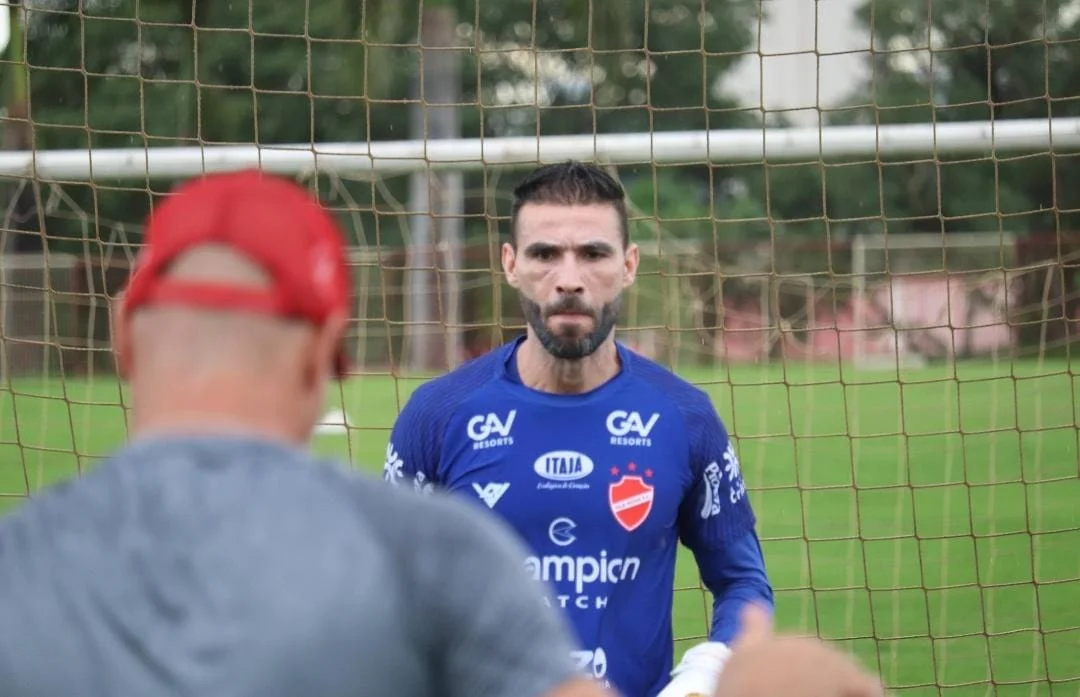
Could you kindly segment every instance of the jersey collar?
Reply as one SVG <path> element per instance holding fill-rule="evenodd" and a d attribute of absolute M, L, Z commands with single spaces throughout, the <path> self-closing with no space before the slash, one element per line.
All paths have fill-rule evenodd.
<path fill-rule="evenodd" d="M 522 382 L 517 368 L 516 355 L 518 350 L 528 336 L 524 334 L 499 347 L 503 354 L 497 364 L 498 378 L 511 384 L 517 389 L 540 398 L 548 398 L 552 400 L 562 400 L 568 398 L 573 398 L 578 401 L 607 393 L 629 378 L 632 371 L 632 354 L 628 348 L 616 340 L 615 345 L 619 359 L 620 367 L 618 373 L 605 383 L 586 393 L 570 395 L 565 395 L 543 392 L 525 386 Z"/>

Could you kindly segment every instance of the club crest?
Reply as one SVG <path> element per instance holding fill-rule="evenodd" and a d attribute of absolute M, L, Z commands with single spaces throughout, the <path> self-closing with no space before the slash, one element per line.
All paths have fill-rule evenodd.
<path fill-rule="evenodd" d="M 628 532 L 632 532 L 643 524 L 651 512 L 654 498 L 654 486 L 645 481 L 652 476 L 652 471 L 647 469 L 643 474 L 638 472 L 637 466 L 632 463 L 626 467 L 629 473 L 620 475 L 619 467 L 611 467 L 611 475 L 617 479 L 609 484 L 608 495 L 610 509 L 617 522 Z"/>

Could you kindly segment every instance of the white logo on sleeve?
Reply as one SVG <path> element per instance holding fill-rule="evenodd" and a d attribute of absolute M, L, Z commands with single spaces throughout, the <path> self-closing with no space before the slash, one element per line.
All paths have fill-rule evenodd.
<path fill-rule="evenodd" d="M 468 437 L 473 441 L 473 449 L 477 450 L 512 445 L 514 441 L 511 432 L 516 416 L 516 410 L 512 410 L 504 417 L 495 413 L 481 414 L 475 415 L 468 420 L 466 428 Z"/>
<path fill-rule="evenodd" d="M 616 410 L 609 413 L 606 420 L 606 427 L 611 437 L 610 444 L 624 446 L 639 446 L 650 447 L 652 443 L 650 434 L 660 417 L 660 413 L 652 413 L 647 420 L 643 418 L 640 412 L 634 411 Z"/>
<path fill-rule="evenodd" d="M 592 473 L 594 469 L 594 463 L 590 457 L 580 452 L 564 450 L 546 452 L 534 461 L 534 472 L 545 481 L 538 483 L 536 489 L 541 490 L 562 490 L 569 489 L 586 490 L 591 487 L 587 482 L 581 481 Z"/>
<path fill-rule="evenodd" d="M 725 463 L 724 470 L 727 475 L 729 490 L 729 499 L 732 504 L 736 503 L 744 497 L 746 492 L 745 484 L 741 474 L 741 469 L 739 461 L 734 449 L 733 445 L 729 442 L 722 457 Z"/>
<path fill-rule="evenodd" d="M 708 463 L 703 473 L 704 497 L 704 502 L 700 513 L 701 519 L 707 519 L 718 514 L 721 510 L 720 493 L 720 489 L 722 481 L 722 476 L 719 464 L 715 461 Z"/>
<path fill-rule="evenodd" d="M 383 471 L 383 479 L 396 485 L 404 476 L 403 470 L 404 464 L 403 460 L 397 452 L 392 442 L 389 442 L 386 449 Z"/>
<path fill-rule="evenodd" d="M 497 503 L 509 488 L 510 483 L 489 483 L 483 486 L 475 482 L 471 485 L 478 496 L 489 508 L 493 509 Z"/>
<path fill-rule="evenodd" d="M 429 482 L 425 473 L 421 471 L 415 473 L 414 482 L 414 488 L 418 493 L 425 494 L 431 493 L 435 489 L 433 483 Z"/>

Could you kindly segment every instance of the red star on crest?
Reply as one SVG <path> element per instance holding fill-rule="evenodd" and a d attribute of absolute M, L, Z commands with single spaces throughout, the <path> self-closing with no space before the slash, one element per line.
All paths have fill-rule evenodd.
<path fill-rule="evenodd" d="M 632 472 L 637 470 L 637 466 L 635 463 L 631 462 L 628 466 L 628 470 Z"/>
<path fill-rule="evenodd" d="M 619 469 L 617 466 L 613 466 L 612 468 L 611 466 L 610 472 L 612 476 L 617 476 L 619 473 Z"/>

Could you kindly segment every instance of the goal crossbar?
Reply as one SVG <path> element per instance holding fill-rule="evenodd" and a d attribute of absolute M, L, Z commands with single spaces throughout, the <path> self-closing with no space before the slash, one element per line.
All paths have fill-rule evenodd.
<path fill-rule="evenodd" d="M 1012 246 L 1016 240 L 1016 235 L 1007 231 L 989 230 L 985 232 L 914 233 L 893 234 L 883 233 L 866 233 L 855 236 L 852 242 L 852 250 L 876 250 L 897 251 L 901 250 L 949 248 L 953 249 L 970 248 L 985 248 L 992 245 L 1007 248 Z"/>
<path fill-rule="evenodd" d="M 611 164 L 731 164 L 823 159 L 862 155 L 873 155 L 999 153 L 1080 148 L 1080 118 L 1058 118 L 881 125 L 710 130 L 590 135 L 509 137 L 305 144 L 176 146 L 0 152 L 0 176 L 31 177 L 47 181 L 81 181 L 129 179 L 184 178 L 212 172 L 254 167 L 275 173 L 295 175 L 318 172 L 343 174 L 404 173 L 428 169 L 470 170 L 491 166 L 531 166 L 573 158 Z"/>

